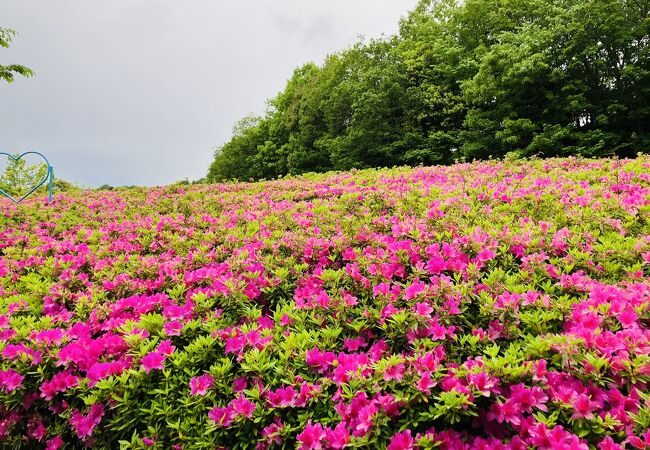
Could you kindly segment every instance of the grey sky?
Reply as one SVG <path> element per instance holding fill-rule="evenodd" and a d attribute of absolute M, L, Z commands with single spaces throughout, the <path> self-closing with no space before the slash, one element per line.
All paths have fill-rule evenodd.
<path fill-rule="evenodd" d="M 326 55 L 353 44 L 359 35 L 373 37 L 397 32 L 399 18 L 415 6 L 417 0 L 119 0 L 0 0 L 0 26 L 16 29 L 20 33 L 10 49 L 0 49 L 0 64 L 21 63 L 37 72 L 34 78 L 18 80 L 12 84 L 0 83 L 0 151 L 19 153 L 29 149 L 43 151 L 50 158 L 58 176 L 88 185 L 167 184 L 184 178 L 197 179 L 206 174 L 214 146 L 228 140 L 234 121 L 249 113 L 262 113 L 266 99 L 280 92 L 295 67 L 309 61 L 321 63 Z"/>

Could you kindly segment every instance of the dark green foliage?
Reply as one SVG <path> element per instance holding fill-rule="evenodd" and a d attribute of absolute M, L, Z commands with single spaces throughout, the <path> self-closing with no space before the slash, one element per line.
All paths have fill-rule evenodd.
<path fill-rule="evenodd" d="M 465 154 L 469 157 L 484 157 L 488 154 L 502 155 L 513 150 L 525 155 L 553 156 L 560 154 L 575 154 L 587 156 L 608 155 L 630 156 L 647 149 L 648 137 L 650 86 L 648 50 L 649 3 L 615 0 L 570 1 L 564 0 L 548 1 L 515 0 L 503 3 L 505 9 L 517 4 L 528 7 L 528 12 L 513 29 L 504 28 L 495 42 L 480 56 L 478 73 L 463 86 L 470 107 L 463 132 Z"/>
<path fill-rule="evenodd" d="M 283 92 L 269 102 L 269 109 L 263 117 L 245 120 L 236 127 L 233 138 L 218 150 L 206 180 L 268 178 L 304 172 L 398 165 L 447 164 L 459 159 L 484 159 L 489 157 L 578 155 L 587 156 L 630 156 L 647 150 L 650 143 L 650 0 L 421 0 L 417 7 L 402 20 L 398 36 L 359 44 L 328 57 L 321 67 L 310 63 L 296 70 Z"/>

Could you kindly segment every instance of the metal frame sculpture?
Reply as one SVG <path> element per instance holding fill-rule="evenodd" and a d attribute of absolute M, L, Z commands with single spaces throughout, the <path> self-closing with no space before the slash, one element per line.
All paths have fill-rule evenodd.
<path fill-rule="evenodd" d="M 1 195 L 9 199 L 16 204 L 20 203 L 42 186 L 49 181 L 49 203 L 52 203 L 53 192 L 54 171 L 47 158 L 41 153 L 34 151 L 28 151 L 17 156 L 4 152 L 0 152 L 0 156 L 4 155 L 13 161 L 17 161 L 28 155 L 33 154 L 38 156 L 44 160 L 47 166 L 47 172 L 45 176 L 23 196 L 17 199 L 0 188 L 0 195 Z"/>

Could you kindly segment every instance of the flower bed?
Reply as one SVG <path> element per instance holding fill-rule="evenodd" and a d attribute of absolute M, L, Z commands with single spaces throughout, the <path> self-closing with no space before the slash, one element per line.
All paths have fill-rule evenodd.
<path fill-rule="evenodd" d="M 650 159 L 628 161 L 564 159 L 527 162 L 461 164 L 449 167 L 355 171 L 262 183 L 85 192 L 71 196 L 58 195 L 52 207 L 35 200 L 18 207 L 3 201 L 0 230 L 0 441 L 6 448 L 259 448 L 339 449 L 364 447 L 398 449 L 431 448 L 643 448 L 650 445 L 650 405 L 647 386 L 650 376 Z"/>

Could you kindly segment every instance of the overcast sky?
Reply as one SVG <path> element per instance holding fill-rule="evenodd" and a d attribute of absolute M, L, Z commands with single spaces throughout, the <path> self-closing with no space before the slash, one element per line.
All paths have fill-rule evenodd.
<path fill-rule="evenodd" d="M 263 113 L 266 100 L 281 91 L 295 67 L 309 61 L 321 63 L 326 55 L 352 45 L 359 35 L 374 37 L 397 32 L 399 18 L 415 6 L 417 0 L 53 0 L 0 0 L 0 25 L 20 32 L 10 49 L 0 49 L 0 64 L 21 63 L 36 71 L 35 78 L 19 79 L 10 85 L 0 81 L 0 151 L 16 153 L 35 149 L 47 154 L 59 177 L 91 186 L 110 185 L 154 185 L 171 183 L 184 178 L 199 179 L 207 172 L 214 146 L 229 140 L 234 121 L 249 113 Z"/>

